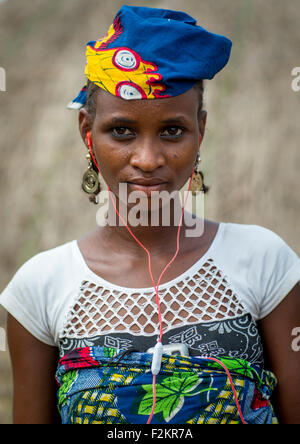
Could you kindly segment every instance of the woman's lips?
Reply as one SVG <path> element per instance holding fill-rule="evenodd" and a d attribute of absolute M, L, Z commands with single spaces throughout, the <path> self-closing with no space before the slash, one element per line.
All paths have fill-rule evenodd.
<path fill-rule="evenodd" d="M 153 191 L 161 191 L 166 189 L 167 182 L 163 182 L 155 184 L 148 185 L 135 183 L 129 182 L 126 183 L 129 185 L 130 191 L 142 191 L 148 195 L 150 196 L 152 190 Z"/>

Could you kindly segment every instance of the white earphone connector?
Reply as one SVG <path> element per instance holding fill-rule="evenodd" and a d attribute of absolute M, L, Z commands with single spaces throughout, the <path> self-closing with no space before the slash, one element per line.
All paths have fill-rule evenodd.
<path fill-rule="evenodd" d="M 153 375 L 157 375 L 159 373 L 161 366 L 162 357 L 163 351 L 163 346 L 161 342 L 157 342 L 157 343 L 154 348 L 152 363 L 151 367 L 151 371 Z"/>

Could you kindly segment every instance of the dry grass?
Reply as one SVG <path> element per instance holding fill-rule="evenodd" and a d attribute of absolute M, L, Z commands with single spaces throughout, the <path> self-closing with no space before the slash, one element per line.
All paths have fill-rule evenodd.
<path fill-rule="evenodd" d="M 94 227 L 96 208 L 90 204 L 80 188 L 81 176 L 86 167 L 85 153 L 77 129 L 77 113 L 68 111 L 64 106 L 76 94 L 83 81 L 84 55 L 85 42 L 104 35 L 115 13 L 124 2 L 116 0 L 26 0 L 26 7 L 17 0 L 10 0 L 0 4 L 0 38 L 1 44 L 0 63 L 7 71 L 7 93 L 0 92 L 0 133 L 1 163 L 0 168 L 1 232 L 0 289 L 5 287 L 17 269 L 30 257 L 41 251 L 82 236 Z M 300 12 L 298 0 L 283 2 L 276 0 L 212 0 L 208 2 L 173 0 L 156 2 L 133 1 L 129 4 L 155 6 L 184 10 L 197 18 L 200 24 L 209 29 L 229 36 L 234 42 L 231 64 L 214 81 L 206 83 L 206 106 L 208 110 L 208 126 L 203 148 L 203 168 L 211 190 L 206 200 L 206 217 L 210 219 L 263 225 L 278 233 L 300 255 L 300 226 L 299 222 L 300 190 L 299 110 L 300 95 L 291 90 L 291 69 L 299 64 L 300 30 L 299 26 Z M 0 423 L 11 423 L 11 374 L 7 352 L 0 352 Z M 0 316 L 0 326 L 4 326 L 3 312 Z"/>

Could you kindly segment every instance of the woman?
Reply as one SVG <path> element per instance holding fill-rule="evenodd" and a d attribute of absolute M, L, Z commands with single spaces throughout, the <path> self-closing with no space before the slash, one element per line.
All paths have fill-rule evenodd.
<path fill-rule="evenodd" d="M 18 423 L 53 423 L 55 419 L 56 378 L 59 385 L 58 402 L 63 423 L 278 423 L 299 423 L 300 364 L 298 355 L 291 347 L 291 332 L 300 322 L 300 259 L 275 233 L 263 227 L 201 220 L 204 230 L 195 237 L 186 235 L 195 219 L 185 210 L 178 219 L 179 194 L 175 195 L 173 204 L 153 197 L 151 190 L 169 196 L 188 183 L 189 190 L 204 191 L 199 170 L 199 148 L 205 133 L 206 113 L 202 107 L 203 79 L 210 79 L 225 66 L 229 58 L 231 43 L 227 38 L 210 33 L 197 25 L 192 17 L 177 11 L 124 6 L 118 13 L 106 36 L 87 45 L 86 85 L 70 106 L 79 109 L 79 128 L 88 152 L 89 167 L 83 179 L 83 188 L 95 203 L 99 192 L 98 170 L 110 189 L 108 224 L 100 226 L 79 241 L 73 241 L 36 255 L 23 265 L 3 292 L 0 301 L 8 311 L 8 336 L 14 376 L 14 421 Z M 133 191 L 141 198 L 137 212 L 134 208 Z M 121 185 L 126 186 L 127 196 L 121 194 Z M 157 215 L 158 223 L 151 223 L 153 215 Z M 117 213 L 116 224 L 109 217 Z M 163 219 L 167 212 L 169 217 L 168 223 Z"/>

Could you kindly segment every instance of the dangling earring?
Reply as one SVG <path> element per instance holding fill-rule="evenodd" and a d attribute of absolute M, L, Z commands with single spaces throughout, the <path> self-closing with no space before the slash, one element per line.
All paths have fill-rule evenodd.
<path fill-rule="evenodd" d="M 98 204 L 98 196 L 97 196 L 101 190 L 100 185 L 99 176 L 98 178 L 98 173 L 94 170 L 92 161 L 91 160 L 91 155 L 89 152 L 86 156 L 86 157 L 89 163 L 88 168 L 85 172 L 82 179 L 82 187 L 83 191 L 90 195 L 89 200 L 95 204 Z M 90 141 L 89 139 L 88 141 L 89 147 L 91 146 Z"/>
<path fill-rule="evenodd" d="M 197 156 L 195 163 L 195 168 L 194 173 L 191 184 L 191 188 L 190 189 L 193 195 L 196 195 L 198 191 L 203 191 L 203 178 L 200 169 L 201 158 L 200 155 L 200 151 L 198 151 Z"/>

